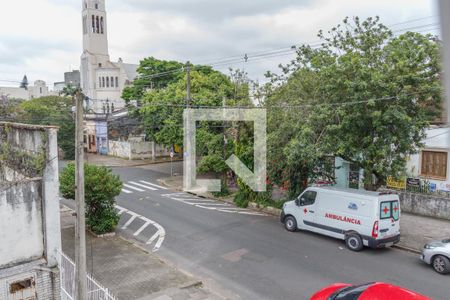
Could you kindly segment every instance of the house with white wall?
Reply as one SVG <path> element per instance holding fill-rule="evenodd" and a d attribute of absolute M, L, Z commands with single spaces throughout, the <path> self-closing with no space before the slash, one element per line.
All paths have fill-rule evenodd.
<path fill-rule="evenodd" d="M 426 137 L 422 142 L 424 145 L 417 154 L 413 155 L 408 158 L 406 172 L 407 177 L 412 178 L 418 178 L 423 182 L 427 182 L 431 191 L 441 191 L 450 192 L 450 160 L 450 126 L 431 126 L 426 132 Z"/>

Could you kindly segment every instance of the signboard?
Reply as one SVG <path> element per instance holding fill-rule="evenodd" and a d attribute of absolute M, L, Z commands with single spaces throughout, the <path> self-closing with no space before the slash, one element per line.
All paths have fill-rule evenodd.
<path fill-rule="evenodd" d="M 170 153 L 170 157 L 173 158 L 174 156 L 174 152 L 172 150 Z"/>
<path fill-rule="evenodd" d="M 405 178 L 397 179 L 391 176 L 388 176 L 387 179 L 386 186 L 392 188 L 401 189 L 405 189 L 406 187 L 406 182 Z"/>
<path fill-rule="evenodd" d="M 407 178 L 406 181 L 406 185 L 409 187 L 419 188 L 420 186 L 420 179 L 418 178 Z"/>

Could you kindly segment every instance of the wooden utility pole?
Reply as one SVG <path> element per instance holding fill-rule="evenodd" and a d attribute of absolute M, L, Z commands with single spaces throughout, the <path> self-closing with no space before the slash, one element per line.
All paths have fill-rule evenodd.
<path fill-rule="evenodd" d="M 76 189 L 75 193 L 76 211 L 75 245 L 75 263 L 76 267 L 75 276 L 76 300 L 87 300 L 87 284 L 86 261 L 86 248 L 85 225 L 85 202 L 84 179 L 84 165 L 83 124 L 83 98 L 79 89 L 76 93 L 76 141 L 75 146 L 76 150 L 75 157 L 76 162 L 75 169 L 75 183 Z"/>

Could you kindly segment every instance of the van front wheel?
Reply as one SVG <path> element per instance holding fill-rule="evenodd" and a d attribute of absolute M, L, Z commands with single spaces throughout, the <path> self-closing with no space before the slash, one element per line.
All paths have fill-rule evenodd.
<path fill-rule="evenodd" d="M 363 249 L 363 243 L 361 238 L 358 234 L 354 233 L 352 233 L 347 235 L 346 236 L 345 241 L 347 248 L 353 251 L 359 251 Z"/>
<path fill-rule="evenodd" d="M 297 223 L 294 217 L 292 216 L 287 216 L 284 220 L 284 222 L 285 228 L 289 231 L 293 232 L 297 230 Z"/>

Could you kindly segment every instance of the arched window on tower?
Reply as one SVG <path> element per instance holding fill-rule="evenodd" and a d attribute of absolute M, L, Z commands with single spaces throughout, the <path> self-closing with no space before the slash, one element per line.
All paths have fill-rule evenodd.
<path fill-rule="evenodd" d="M 96 16 L 96 33 L 99 33 L 99 26 L 100 28 L 99 23 L 99 16 Z"/>
<path fill-rule="evenodd" d="M 106 80 L 106 87 L 109 88 L 109 78 L 107 75 Z"/>
<path fill-rule="evenodd" d="M 102 77 L 102 86 L 104 89 L 105 85 L 105 77 Z"/>
<path fill-rule="evenodd" d="M 110 81 L 111 79 L 111 87 L 114 87 L 114 79 L 111 75 Z"/>
<path fill-rule="evenodd" d="M 103 25 L 104 27 L 103 17 L 101 17 L 100 20 L 100 24 L 101 34 L 104 34 L 104 29 Z"/>
<path fill-rule="evenodd" d="M 92 15 L 92 32 L 95 33 L 95 17 L 96 16 Z"/>

